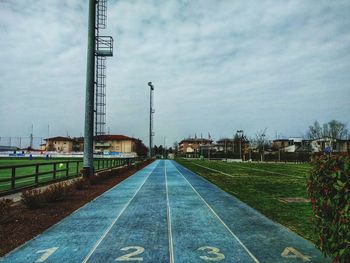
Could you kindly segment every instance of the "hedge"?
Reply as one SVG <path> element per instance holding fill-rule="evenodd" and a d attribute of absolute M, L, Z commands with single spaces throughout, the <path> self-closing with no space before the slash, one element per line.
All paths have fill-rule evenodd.
<path fill-rule="evenodd" d="M 308 181 L 308 193 L 311 200 L 313 215 L 313 219 L 319 238 L 316 244 L 318 248 L 322 251 L 324 255 L 332 258 L 333 262 L 342 263 L 349 262 L 350 256 L 350 158 L 347 156 L 333 156 L 325 155 L 315 158 L 312 162 L 313 166 Z"/>

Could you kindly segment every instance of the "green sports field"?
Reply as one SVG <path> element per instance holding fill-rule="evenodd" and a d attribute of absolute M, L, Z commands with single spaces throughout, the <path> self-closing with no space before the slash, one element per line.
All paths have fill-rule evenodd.
<path fill-rule="evenodd" d="M 308 164 L 263 163 L 230 163 L 215 161 L 188 160 L 180 159 L 177 161 L 189 169 L 215 184 L 222 189 L 238 198 L 256 209 L 268 217 L 278 222 L 304 237 L 314 242 L 316 238 L 310 219 L 311 213 L 311 205 L 307 202 L 288 202 L 282 198 L 307 198 L 306 181 L 308 173 L 312 167 Z"/>
<path fill-rule="evenodd" d="M 44 164 L 39 166 L 39 173 L 53 171 L 54 168 L 52 163 L 55 161 L 57 170 L 62 170 L 67 168 L 64 161 L 72 161 L 72 159 L 52 159 L 48 160 L 42 159 L 35 159 L 31 160 L 25 159 L 0 159 L 0 179 L 11 178 L 12 169 L 1 169 L 1 167 L 7 166 L 20 165 L 24 165 L 29 164 L 34 166 L 16 168 L 16 177 L 24 176 L 28 175 L 35 174 L 36 170 L 35 164 L 37 163 Z M 36 182 L 34 177 L 28 177 L 16 180 L 16 188 L 26 186 L 32 185 Z M 46 174 L 38 176 L 38 182 L 43 183 L 48 181 L 53 180 L 53 173 Z M 77 163 L 69 163 L 69 176 L 75 175 L 77 170 Z M 5 191 L 11 189 L 11 182 L 0 182 L 0 191 Z M 66 171 L 57 171 L 56 174 L 56 179 L 62 178 L 66 176 Z M 82 165 L 80 162 L 79 169 L 80 169 Z"/>

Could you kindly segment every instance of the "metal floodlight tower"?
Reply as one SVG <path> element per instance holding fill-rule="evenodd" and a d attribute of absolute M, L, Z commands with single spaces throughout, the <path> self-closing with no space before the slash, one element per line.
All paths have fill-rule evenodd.
<path fill-rule="evenodd" d="M 105 61 L 107 56 L 113 56 L 113 38 L 109 36 L 99 36 L 99 30 L 106 28 L 106 0 L 89 0 L 88 27 L 87 63 L 86 80 L 85 116 L 84 141 L 84 156 L 83 160 L 84 176 L 90 176 L 93 172 L 93 142 L 94 120 L 94 112 L 95 114 L 95 127 L 99 127 L 98 130 L 99 132 L 102 128 L 104 132 L 105 118 Z"/>
<path fill-rule="evenodd" d="M 150 150 L 149 153 L 149 157 L 153 157 L 153 138 L 154 134 L 153 129 L 153 115 L 155 112 L 155 110 L 153 108 L 153 97 L 154 87 L 152 83 L 153 82 L 148 82 L 148 86 L 150 87 L 150 114 L 149 119 L 150 117 L 149 128 L 149 146 Z"/>
<path fill-rule="evenodd" d="M 106 57 L 110 57 L 113 56 L 113 38 L 110 36 L 104 36 L 100 35 L 100 30 L 106 28 L 107 10 L 107 0 L 97 0 L 96 13 L 95 42 L 95 67 L 96 71 L 95 90 L 95 136 L 106 134 L 106 74 Z"/>

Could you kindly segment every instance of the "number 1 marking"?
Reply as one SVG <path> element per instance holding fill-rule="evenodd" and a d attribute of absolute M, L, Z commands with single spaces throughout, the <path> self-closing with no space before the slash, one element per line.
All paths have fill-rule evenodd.
<path fill-rule="evenodd" d="M 282 257 L 287 258 L 299 258 L 303 260 L 305 262 L 310 261 L 311 256 L 306 256 L 301 253 L 294 248 L 292 247 L 286 247 L 282 253 L 281 254 Z M 292 254 L 294 255 L 290 255 L 290 253 Z"/>
<path fill-rule="evenodd" d="M 43 262 L 47 260 L 58 248 L 59 247 L 53 247 L 51 248 L 50 248 L 42 250 L 37 251 L 36 253 L 44 253 L 34 262 Z"/>

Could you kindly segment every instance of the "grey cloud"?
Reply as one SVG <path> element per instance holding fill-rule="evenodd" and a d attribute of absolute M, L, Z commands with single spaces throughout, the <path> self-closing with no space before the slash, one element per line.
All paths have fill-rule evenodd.
<path fill-rule="evenodd" d="M 349 85 L 350 55 L 350 5 L 348 1 L 211 1 L 109 1 L 108 12 L 108 30 L 104 32 L 115 37 L 115 57 L 107 61 L 107 119 L 111 132 L 132 135 L 146 140 L 148 120 L 148 89 L 146 83 L 152 80 L 156 88 L 156 113 L 155 117 L 156 143 L 162 143 L 164 135 L 169 143 L 194 133 L 206 135 L 209 130 L 215 138 L 231 134 L 234 130 L 243 129 L 252 135 L 258 130 L 267 127 L 272 137 L 275 130 L 286 135 L 300 135 L 317 118 L 321 123 L 333 118 L 349 123 L 350 99 Z M 0 65 L 0 109 L 0 135 L 24 135 L 23 128 L 34 122 L 38 132 L 45 137 L 48 122 L 56 134 L 64 134 L 67 130 L 73 135 L 79 135 L 83 128 L 87 13 L 85 1 L 33 1 L 29 6 L 27 0 L 15 1 L 0 1 L 0 28 L 2 35 L 0 46 L 0 59 L 7 62 Z"/>

